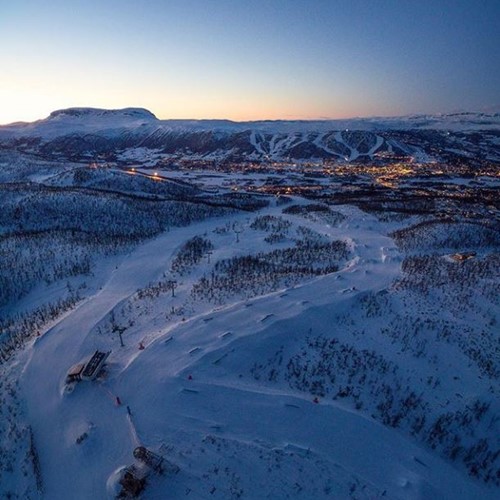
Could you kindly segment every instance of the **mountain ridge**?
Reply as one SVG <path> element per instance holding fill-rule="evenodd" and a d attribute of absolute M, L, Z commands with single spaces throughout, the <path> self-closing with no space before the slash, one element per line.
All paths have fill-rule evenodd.
<path fill-rule="evenodd" d="M 134 152 L 138 147 L 153 150 L 162 160 L 223 161 L 239 162 L 256 161 L 327 160 L 340 162 L 369 161 L 385 164 L 397 161 L 415 161 L 423 163 L 450 161 L 500 161 L 500 113 L 456 113 L 445 115 L 414 115 L 406 117 L 308 121 L 300 120 L 270 120 L 246 122 L 235 122 L 228 120 L 161 120 L 148 110 L 141 108 L 128 108 L 113 110 L 94 108 L 69 108 L 54 111 L 47 118 L 35 122 L 0 126 L 0 146 L 49 157 L 63 157 L 74 160 L 84 160 L 105 154 L 109 162 L 137 156 Z"/>
<path fill-rule="evenodd" d="M 418 114 L 387 116 L 356 117 L 333 119 L 296 119 L 290 120 L 278 119 L 245 120 L 239 121 L 227 119 L 205 118 L 178 118 L 162 119 L 158 117 L 148 109 L 139 107 L 131 107 L 112 109 L 88 107 L 70 107 L 52 111 L 48 117 L 30 122 L 20 121 L 4 124 L 0 124 L 0 129 L 11 128 L 24 125 L 38 125 L 66 117 L 73 118 L 97 117 L 102 118 L 117 117 L 153 120 L 163 125 L 207 125 L 211 127 L 215 125 L 225 125 L 234 127 L 239 129 L 246 128 L 250 129 L 283 125 L 290 126 L 297 125 L 308 128 L 314 126 L 321 128 L 325 126 L 335 130 L 344 128 L 344 124 L 351 123 L 359 126 L 369 124 L 375 128 L 409 128 L 413 127 L 426 128 L 433 125 L 439 128 L 448 125 L 457 125 L 496 126 L 500 127 L 500 112 L 495 112 L 467 111 L 454 113 Z"/>

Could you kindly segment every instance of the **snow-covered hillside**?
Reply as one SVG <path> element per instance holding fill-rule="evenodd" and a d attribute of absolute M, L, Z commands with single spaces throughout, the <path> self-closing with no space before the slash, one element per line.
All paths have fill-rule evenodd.
<path fill-rule="evenodd" d="M 500 127 L 500 113 L 475 113 L 471 112 L 431 115 L 414 115 L 402 117 L 379 117 L 324 120 L 275 120 L 234 122 L 229 120 L 211 120 L 207 119 L 197 120 L 175 119 L 159 120 L 150 111 L 140 108 L 128 108 L 117 110 L 110 110 L 94 108 L 69 108 L 52 112 L 49 117 L 30 124 L 24 123 L 16 123 L 2 126 L 4 130 L 16 131 L 20 134 L 39 134 L 44 136 L 59 133 L 64 124 L 68 129 L 86 124 L 89 130 L 96 130 L 104 128 L 132 127 L 153 123 L 154 125 L 172 129 L 185 129 L 238 131 L 251 130 L 258 132 L 275 133 L 318 132 L 330 130 L 380 130 L 439 129 L 459 131 L 496 128 Z"/>
<path fill-rule="evenodd" d="M 344 162 L 374 160 L 384 163 L 406 159 L 423 162 L 470 159 L 500 161 L 499 144 L 500 114 L 471 113 L 393 118 L 359 118 L 347 120 L 234 122 L 226 120 L 159 120 L 147 110 L 132 108 L 120 110 L 105 110 L 89 108 L 71 108 L 54 112 L 48 118 L 32 123 L 19 123 L 0 127 L 0 143 L 23 151 L 51 157 L 92 158 L 101 155 L 122 161 L 132 157 L 139 150 L 153 150 L 159 153 L 157 159 L 181 159 L 223 161 L 248 161 L 304 159 L 321 159 Z"/>
<path fill-rule="evenodd" d="M 313 171 L 268 165 L 265 172 L 128 168 L 42 159 L 13 148 L 0 154 L 0 498 L 115 499 L 126 468 L 135 463 L 137 475 L 148 472 L 140 498 L 245 499 L 323 498 L 354 499 L 497 499 L 500 485 L 499 397 L 500 233 L 497 185 L 487 171 L 463 178 L 451 168 L 435 178 L 403 169 L 404 182 L 398 184 L 395 170 L 388 168 L 378 189 L 368 175 L 381 175 L 381 166 L 331 176 L 305 177 Z M 95 351 L 111 352 L 97 378 L 67 385 L 67 373 L 79 363 L 86 363 Z M 133 452 L 141 445 L 163 459 L 163 475 L 144 465 Z M 133 120 L 157 121 L 142 110 L 128 110 Z M 66 121 L 65 112 L 50 119 Z"/>

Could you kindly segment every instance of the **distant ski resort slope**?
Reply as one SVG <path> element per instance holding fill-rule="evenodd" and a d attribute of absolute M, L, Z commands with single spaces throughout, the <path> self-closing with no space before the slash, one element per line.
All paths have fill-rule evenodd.
<path fill-rule="evenodd" d="M 228 120 L 159 120 L 148 110 L 137 108 L 128 108 L 120 110 L 107 110 L 88 108 L 72 108 L 53 112 L 48 118 L 31 123 L 17 123 L 0 127 L 0 144 L 47 157 L 79 159 L 105 155 L 108 160 L 125 160 L 145 150 L 153 152 L 157 157 L 167 161 L 183 159 L 192 160 L 249 162 L 256 161 L 309 160 L 375 162 L 385 164 L 404 158 L 422 162 L 449 161 L 465 161 L 471 158 L 499 161 L 499 142 L 500 114 L 470 113 L 413 116 L 396 118 L 359 118 L 346 120 L 233 122 Z"/>

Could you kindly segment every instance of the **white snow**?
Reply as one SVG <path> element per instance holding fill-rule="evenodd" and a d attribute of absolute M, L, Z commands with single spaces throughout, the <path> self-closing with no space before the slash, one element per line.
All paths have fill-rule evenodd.
<path fill-rule="evenodd" d="M 246 228 L 240 246 L 234 242 L 234 233 L 214 235 L 215 227 L 247 224 L 247 215 L 209 221 L 166 232 L 116 260 L 116 266 L 98 277 L 103 286 L 38 338 L 19 359 L 25 365 L 20 380 L 39 451 L 46 499 L 104 499 L 116 490 L 117 475 L 121 467 L 133 462 L 132 450 L 141 443 L 181 466 L 179 474 L 151 478 L 143 498 L 236 498 L 241 489 L 243 498 L 347 498 L 353 484 L 358 498 L 445 499 L 496 498 L 495 492 L 472 480 L 448 462 L 412 441 L 409 437 L 335 401 L 325 399 L 316 404 L 310 395 L 284 388 L 256 384 L 241 367 L 264 352 L 271 355 L 281 343 L 305 336 L 308 326 L 326 328 L 333 312 L 347 308 L 356 294 L 385 289 L 399 275 L 401 257 L 393 241 L 381 233 L 374 219 L 351 207 L 341 207 L 349 220 L 338 227 L 327 227 L 319 221 L 299 221 L 331 238 L 348 239 L 355 255 L 338 273 L 320 277 L 301 285 L 245 301 L 237 298 L 220 307 L 199 304 L 188 316 L 169 323 L 157 321 L 165 310 L 151 310 L 136 329 L 124 335 L 126 346 L 121 349 L 117 337 L 96 333 L 96 327 L 133 297 L 137 289 L 161 278 L 179 247 L 188 237 L 208 233 L 217 246 L 212 259 L 263 250 L 263 239 Z M 112 350 L 105 380 L 79 383 L 71 394 L 64 394 L 63 385 L 68 368 L 97 349 Z M 181 279 L 174 304 L 178 304 L 193 277 Z M 145 339 L 145 350 L 138 350 L 139 341 Z M 84 433 L 88 435 L 80 445 L 75 443 Z M 281 209 L 270 208 L 265 212 L 279 214 Z M 123 404 L 117 407 L 116 395 Z"/>
<path fill-rule="evenodd" d="M 252 130 L 252 139 L 257 146 L 259 133 L 290 135 L 313 132 L 320 133 L 335 130 L 360 130 L 365 131 L 426 129 L 460 131 L 489 130 L 498 130 L 500 123 L 500 114 L 471 113 L 432 115 L 418 115 L 402 117 L 379 117 L 308 121 L 301 120 L 293 121 L 277 120 L 237 122 L 226 120 L 185 120 L 179 119 L 159 120 L 149 111 L 136 108 L 128 108 L 121 110 L 108 110 L 88 108 L 72 108 L 53 112 L 48 118 L 29 123 L 16 123 L 0 126 L 0 130 L 5 136 L 23 137 L 40 136 L 47 139 L 71 133 L 104 133 L 110 137 L 121 134 L 124 130 L 143 129 L 152 134 L 158 131 L 184 132 L 189 131 L 213 131 L 220 134 Z"/>

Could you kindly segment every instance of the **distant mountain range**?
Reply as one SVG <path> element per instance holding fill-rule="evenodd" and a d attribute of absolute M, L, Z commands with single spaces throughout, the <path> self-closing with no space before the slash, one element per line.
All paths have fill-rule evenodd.
<path fill-rule="evenodd" d="M 90 108 L 71 108 L 52 112 L 46 119 L 28 123 L 16 123 L 0 127 L 0 147 L 17 149 L 38 155 L 82 159 L 105 155 L 110 159 L 125 161 L 129 158 L 137 158 L 137 148 L 155 150 L 158 159 L 187 159 L 204 161 L 329 160 L 344 162 L 385 162 L 407 160 L 425 162 L 441 161 L 500 162 L 500 113 L 459 113 L 440 115 L 420 115 L 391 118 L 357 118 L 346 120 L 304 121 L 269 121 L 235 122 L 227 120 L 159 120 L 150 111 L 140 108 L 127 108 L 119 110 L 110 110 Z"/>

